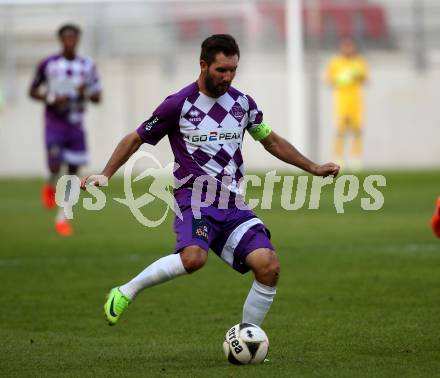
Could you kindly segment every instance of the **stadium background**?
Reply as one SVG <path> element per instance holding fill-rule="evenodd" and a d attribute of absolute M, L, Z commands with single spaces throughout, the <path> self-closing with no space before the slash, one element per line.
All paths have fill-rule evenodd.
<path fill-rule="evenodd" d="M 45 171 L 42 143 L 42 106 L 28 99 L 27 90 L 37 62 L 58 49 L 55 31 L 64 21 L 76 21 L 84 30 L 80 51 L 96 59 L 103 84 L 105 100 L 99 107 L 90 106 L 87 121 L 91 159 L 90 171 L 99 170 L 117 141 L 148 117 L 165 96 L 197 78 L 199 46 L 202 39 L 211 33 L 230 32 L 236 36 L 243 51 L 241 63 L 235 85 L 253 95 L 273 128 L 288 137 L 303 128 L 304 142 L 298 142 L 303 151 L 322 161 L 331 158 L 332 115 L 331 92 L 323 81 L 324 65 L 336 46 L 338 36 L 349 33 L 357 37 L 371 68 L 371 79 L 366 88 L 365 154 L 364 160 L 366 167 L 433 167 L 439 165 L 440 116 L 436 96 L 440 82 L 440 6 L 436 0 L 329 1 L 306 1 L 304 8 L 305 53 L 303 59 L 303 86 L 293 81 L 300 89 L 302 105 L 298 108 L 286 85 L 289 75 L 286 29 L 286 2 L 279 0 L 213 1 L 0 1 L 0 85 L 5 99 L 0 118 L 0 175 L 43 175 Z M 258 159 L 260 146 L 249 141 L 245 146 L 248 169 L 282 167 L 275 158 Z M 165 140 L 155 152 L 163 163 L 171 161 L 170 150 Z M 303 113 L 301 125 L 289 113 L 289 109 Z M 316 21 L 321 31 L 315 32 Z M 21 152 L 17 154 L 17 143 Z"/>
<path fill-rule="evenodd" d="M 5 98 L 0 115 L 0 293 L 0 376 L 9 377 L 250 377 L 438 377 L 440 369 L 439 317 L 440 309 L 440 246 L 429 225 L 440 186 L 439 113 L 437 104 L 440 75 L 440 7 L 437 0 L 305 1 L 303 63 L 292 68 L 287 34 L 285 1 L 64 1 L 0 0 L 0 87 Z M 227 31 L 237 36 L 243 55 L 235 85 L 253 94 L 274 128 L 297 144 L 296 135 L 302 135 L 301 148 L 319 160 L 330 159 L 332 123 L 331 93 L 322 80 L 324 64 L 335 48 L 338 36 L 350 31 L 358 37 L 371 68 L 371 79 L 366 89 L 365 170 L 359 174 L 360 181 L 371 172 L 385 174 L 384 207 L 379 211 L 362 211 L 359 197 L 345 206 L 345 214 L 336 214 L 333 202 L 333 185 L 323 188 L 319 210 L 287 211 L 280 206 L 281 185 L 276 184 L 272 210 L 256 210 L 270 229 L 283 267 L 276 300 L 264 325 L 271 342 L 268 364 L 238 368 L 227 363 L 220 348 L 225 331 L 240 319 L 242 305 L 253 279 L 251 275 L 239 276 L 211 254 L 207 266 L 196 274 L 151 289 L 139 296 L 117 327 L 107 327 L 102 318 L 103 297 L 113 285 L 124 282 L 175 247 L 171 216 L 159 227 L 149 230 L 136 221 L 128 209 L 111 199 L 124 197 L 122 179 L 114 179 L 105 191 L 108 201 L 103 211 L 94 212 L 74 207 L 74 237 L 61 239 L 54 231 L 54 214 L 43 209 L 39 196 L 45 173 L 41 104 L 30 101 L 26 93 L 38 59 L 59 50 L 54 31 L 65 21 L 78 22 L 84 29 L 81 51 L 97 61 L 104 89 L 104 103 L 90 107 L 87 122 L 91 155 L 90 171 L 100 170 L 119 139 L 147 117 L 163 97 L 197 78 L 200 41 L 208 34 Z M 264 153 L 259 145 L 247 139 L 244 150 L 248 170 L 263 173 L 269 169 L 284 166 Z M 159 200 L 142 209 L 145 215 L 156 220 L 165 210 Z M 165 166 L 171 156 L 165 140 L 152 150 Z M 135 194 L 145 193 L 145 180 L 134 184 Z M 312 38 L 316 25 L 324 27 L 321 40 Z M 251 198 L 261 198 L 261 188 L 252 188 Z M 293 88 L 289 83 L 302 79 L 305 86 Z"/>

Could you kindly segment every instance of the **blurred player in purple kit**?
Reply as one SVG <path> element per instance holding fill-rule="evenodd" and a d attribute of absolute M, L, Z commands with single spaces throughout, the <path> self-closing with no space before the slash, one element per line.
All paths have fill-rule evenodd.
<path fill-rule="evenodd" d="M 239 181 L 245 175 L 241 150 L 245 131 L 261 143 L 268 152 L 286 162 L 319 176 L 337 175 L 340 167 L 332 163 L 317 165 L 302 155 L 289 143 L 273 131 L 263 120 L 263 114 L 252 98 L 231 86 L 238 67 L 240 52 L 236 42 L 230 35 L 214 35 L 203 41 L 200 59 L 200 74 L 198 80 L 165 99 L 147 120 L 134 132 L 122 139 L 101 174 L 83 178 L 81 185 L 104 185 L 143 143 L 155 145 L 166 135 L 169 139 L 177 168 L 174 172 L 176 181 L 184 184 L 175 189 L 174 196 L 184 218 L 175 217 L 174 228 L 177 240 L 174 253 L 159 259 L 127 283 L 111 290 L 104 306 L 105 315 L 110 325 L 115 324 L 137 294 L 144 289 L 200 269 L 207 262 L 209 248 L 235 270 L 243 274 L 252 269 L 255 279 L 244 305 L 242 321 L 260 325 L 274 300 L 280 269 L 278 259 L 271 242 L 269 230 L 250 208 L 235 205 L 239 194 Z M 200 214 L 196 216 L 192 196 L 197 189 L 197 178 L 209 177 L 215 182 L 213 202 L 208 206 L 200 208 Z M 220 194 L 227 184 L 230 199 L 220 204 Z M 202 194 L 207 195 L 207 190 L 201 189 Z"/>
<path fill-rule="evenodd" d="M 29 93 L 32 98 L 45 103 L 45 140 L 48 166 L 50 173 L 47 181 L 44 185 L 42 191 L 42 202 L 46 208 L 55 208 L 55 186 L 63 165 L 66 165 L 68 174 L 77 174 L 79 166 L 88 164 L 88 158 L 84 125 L 84 117 L 86 102 L 99 103 L 101 98 L 101 89 L 95 65 L 91 59 L 77 55 L 76 50 L 79 42 L 81 31 L 79 27 L 71 24 L 65 24 L 58 31 L 58 37 L 61 43 L 62 50 L 59 54 L 51 55 L 39 63 Z M 61 208 L 56 215 L 56 230 L 60 235 L 67 236 L 71 235 L 73 231 L 71 225 L 64 216 L 64 212 Z"/>

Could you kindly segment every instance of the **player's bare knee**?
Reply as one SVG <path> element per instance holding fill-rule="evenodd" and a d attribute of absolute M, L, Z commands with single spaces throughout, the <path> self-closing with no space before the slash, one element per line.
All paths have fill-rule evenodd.
<path fill-rule="evenodd" d="M 208 257 L 207 252 L 203 249 L 197 246 L 191 246 L 184 249 L 180 254 L 184 268 L 189 274 L 197 270 L 198 270 L 204 266 L 206 262 Z"/>
<path fill-rule="evenodd" d="M 272 251 L 270 251 L 269 255 L 268 260 L 264 266 L 263 264 L 263 275 L 264 275 L 276 281 L 277 283 L 280 273 L 280 264 L 277 255 Z"/>
<path fill-rule="evenodd" d="M 280 273 L 280 264 L 277 256 L 275 252 L 270 249 L 265 249 L 260 251 L 259 252 L 257 258 L 253 260 L 251 268 L 254 272 L 256 279 L 260 282 L 266 285 L 271 286 L 275 286 L 278 281 Z"/>

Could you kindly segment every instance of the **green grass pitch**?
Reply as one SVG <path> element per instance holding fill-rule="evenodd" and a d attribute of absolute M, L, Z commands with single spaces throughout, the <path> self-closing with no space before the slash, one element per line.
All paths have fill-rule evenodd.
<path fill-rule="evenodd" d="M 0 376 L 5 377 L 268 377 L 432 377 L 440 375 L 440 242 L 430 230 L 430 221 L 436 197 L 440 194 L 440 177 L 438 172 L 388 172 L 383 210 L 370 212 L 361 210 L 359 197 L 346 207 L 346 213 L 337 215 L 332 204 L 332 187 L 325 187 L 319 210 L 284 211 L 280 206 L 278 197 L 274 201 L 274 210 L 256 211 L 269 227 L 282 264 L 281 278 L 276 299 L 264 325 L 270 340 L 269 363 L 257 366 L 233 366 L 228 364 L 222 353 L 222 340 L 227 328 L 240 321 L 242 306 L 252 281 L 252 275 L 242 276 L 229 268 L 211 252 L 206 268 L 194 274 L 145 291 L 135 301 L 117 326 L 109 328 L 104 321 L 102 308 L 105 295 L 112 286 L 123 283 L 156 259 L 172 251 L 174 240 L 170 218 L 160 228 L 148 229 L 138 224 L 127 208 L 110 198 L 123 197 L 122 180 L 113 180 L 107 192 L 107 206 L 100 212 L 76 210 L 74 224 L 76 235 L 69 239 L 62 239 L 53 233 L 53 213 L 43 210 L 39 202 L 40 180 L 0 180 L 0 275 L 1 279 L 0 344 Z M 148 213 L 158 213 L 153 204 L 148 207 Z"/>

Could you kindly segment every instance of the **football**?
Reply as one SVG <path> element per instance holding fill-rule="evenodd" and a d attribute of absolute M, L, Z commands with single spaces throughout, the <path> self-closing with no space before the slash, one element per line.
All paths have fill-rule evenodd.
<path fill-rule="evenodd" d="M 227 331 L 223 344 L 223 350 L 229 362 L 233 364 L 257 364 L 263 362 L 267 355 L 268 354 L 269 342 L 267 335 L 259 326 L 249 323 L 241 323 L 236 325 L 235 325 Z"/>

